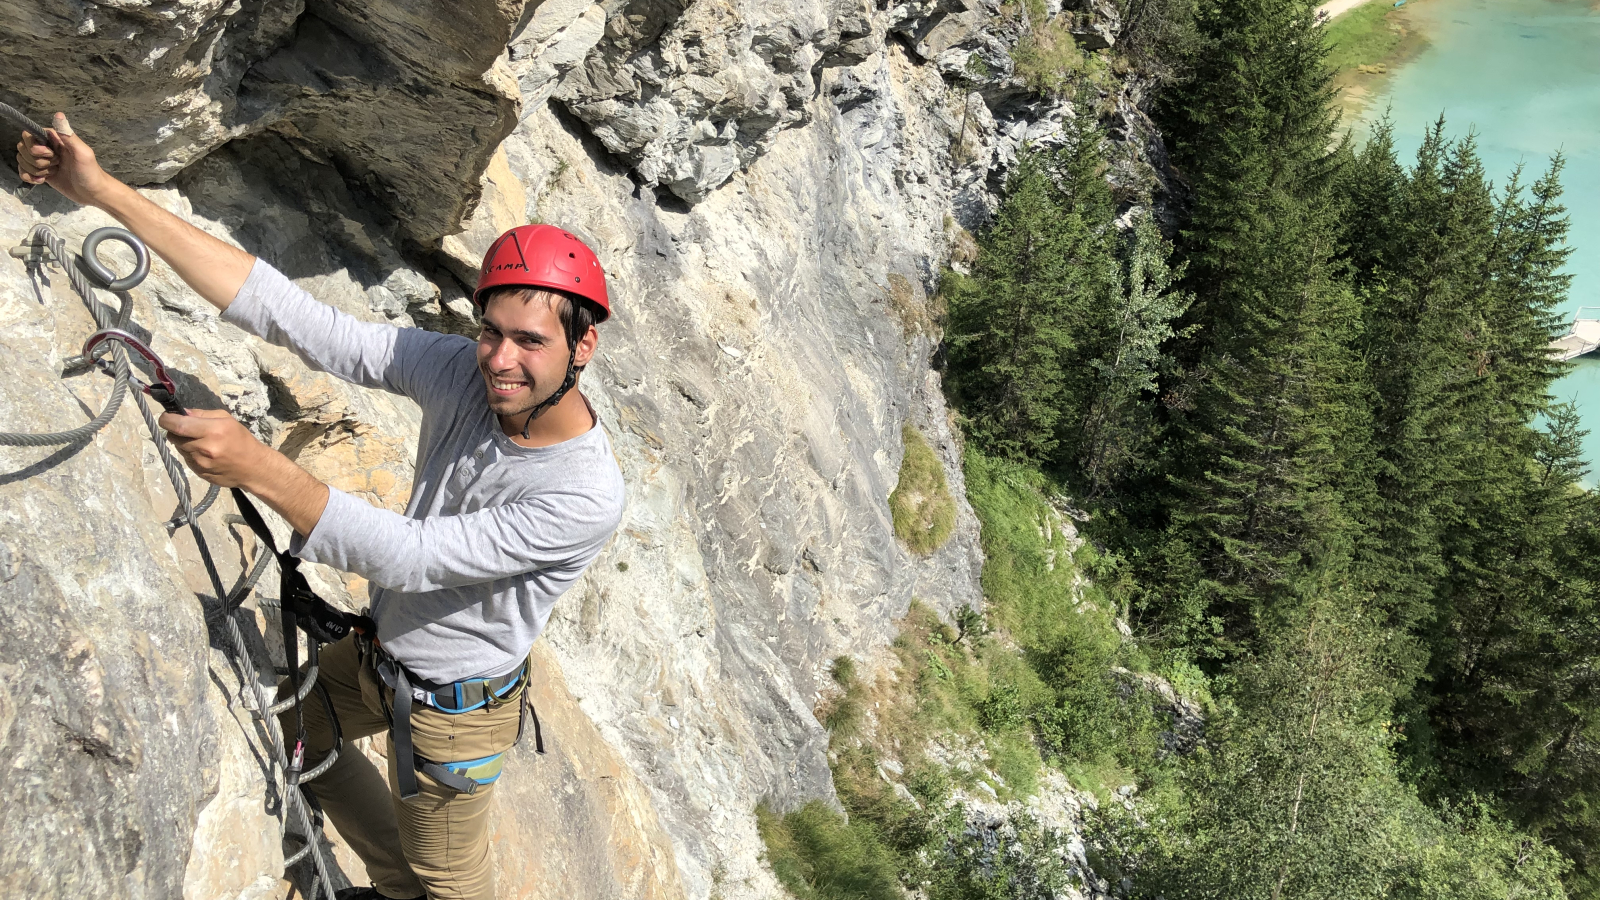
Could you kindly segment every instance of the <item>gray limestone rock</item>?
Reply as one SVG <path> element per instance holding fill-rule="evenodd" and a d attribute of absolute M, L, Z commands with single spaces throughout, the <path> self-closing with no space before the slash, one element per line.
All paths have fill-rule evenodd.
<path fill-rule="evenodd" d="M 207 699 L 215 680 L 231 678 L 225 662 L 210 651 L 201 601 L 212 594 L 187 535 L 171 540 L 161 523 L 173 513 L 175 498 L 143 435 L 130 397 L 113 423 L 87 443 L 56 448 L 0 447 L 0 742 L 9 761 L 0 775 L 5 805 L 0 821 L 0 868 L 9 890 L 23 896 L 179 897 L 197 816 L 217 785 L 219 723 Z M 31 279 L 18 259 L 0 258 L 0 354 L 9 375 L 0 397 L 0 429 L 15 432 L 51 431 L 80 425 L 106 402 L 110 382 L 95 372 L 63 381 L 59 366 L 93 328 L 89 313 L 56 269 Z M 0 193 L 0 238 L 9 246 L 22 236 L 13 226 L 32 219 L 14 198 Z M 219 528 L 207 531 L 228 578 L 235 574 Z M 183 358 L 183 347 L 160 339 L 160 350 Z M 198 402 L 205 391 L 203 382 L 188 394 Z"/>
<path fill-rule="evenodd" d="M 699 201 L 764 152 L 778 131 L 803 125 L 811 118 L 807 102 L 815 94 L 815 78 L 824 68 L 861 62 L 879 45 L 871 23 L 871 9 L 858 0 L 813 0 L 776 7 L 751 0 L 697 0 L 681 6 L 672 0 L 633 0 L 610 12 L 605 36 L 580 66 L 564 76 L 555 95 L 613 153 L 627 159 L 647 186 L 661 185 L 684 200 Z"/>
<path fill-rule="evenodd" d="M 246 69 L 291 34 L 305 0 L 129 0 L 112 4 L 62 0 L 3 0 L 0 4 L 0 98 L 48 125 L 51 112 L 66 110 L 77 130 L 96 137 L 96 152 L 111 171 L 136 182 L 161 182 L 251 126 L 251 116 L 239 109 L 238 88 Z"/>

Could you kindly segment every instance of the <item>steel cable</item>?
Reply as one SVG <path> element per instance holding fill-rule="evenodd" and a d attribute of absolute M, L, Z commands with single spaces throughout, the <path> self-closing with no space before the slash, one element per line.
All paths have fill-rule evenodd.
<path fill-rule="evenodd" d="M 100 329 L 125 327 L 132 317 L 132 294 L 124 293 L 121 305 L 115 316 L 95 299 L 94 285 L 81 258 L 69 252 L 65 243 L 49 225 L 39 224 L 32 228 L 27 239 L 13 254 L 24 252 L 33 257 L 31 261 L 42 266 L 42 255 L 47 254 L 65 270 L 70 284 L 85 302 Z M 112 353 L 115 378 L 110 396 L 101 411 L 84 425 L 64 431 L 49 433 L 0 432 L 0 446 L 51 446 L 80 443 L 93 436 L 113 419 L 125 396 L 133 375 L 125 348 L 114 346 Z M 101 229 L 96 232 L 115 232 L 118 239 L 125 235 L 130 242 L 133 237 L 120 229 Z"/>
<path fill-rule="evenodd" d="M 317 874 L 308 898 L 315 900 L 325 889 L 331 897 L 331 882 L 326 858 L 321 845 L 320 828 L 315 825 L 297 781 L 291 778 L 280 725 L 270 711 L 274 703 L 260 677 L 237 619 L 236 606 L 222 618 L 232 651 L 230 655 L 238 668 L 242 685 L 252 689 L 251 703 L 246 707 L 263 726 L 270 744 L 272 765 L 282 773 L 287 812 L 281 823 L 286 826 L 290 815 L 296 816 L 308 846 L 285 861 L 290 866 L 309 852 Z M 190 503 L 187 480 L 181 463 L 177 460 L 157 423 L 157 418 L 142 394 L 135 393 L 136 402 L 163 464 L 178 496 L 180 509 L 189 527 L 219 603 L 227 604 L 234 598 L 225 588 Z M 329 758 L 313 772 L 318 775 L 333 763 Z"/>
<path fill-rule="evenodd" d="M 320 828 L 314 825 L 299 786 L 301 780 L 310 780 L 303 775 L 300 779 L 290 778 L 281 729 L 273 710 L 274 704 L 262 682 L 235 614 L 238 606 L 223 617 L 232 651 L 231 656 L 239 671 L 242 684 L 251 687 L 253 695 L 247 708 L 262 725 L 267 734 L 273 764 L 282 772 L 288 813 L 281 823 L 286 826 L 289 815 L 297 816 L 308 845 L 285 862 L 288 866 L 310 853 L 317 875 L 308 898 L 315 900 L 326 886 L 331 891 L 327 862 L 320 844 Z M 227 604 L 234 600 L 233 594 L 225 589 L 191 503 L 187 477 L 183 465 L 178 461 L 157 422 L 157 417 L 142 393 L 134 392 L 136 403 L 162 464 L 177 495 L 181 518 L 189 527 L 219 603 Z M 320 774 L 332 764 L 337 748 L 310 775 Z M 254 580 L 248 577 L 238 590 L 240 601 Z M 287 660 L 289 665 L 295 665 L 296 660 Z"/>
<path fill-rule="evenodd" d="M 286 813 L 280 820 L 280 832 L 286 839 L 289 820 L 294 817 L 306 844 L 285 860 L 286 868 L 309 855 L 316 871 L 308 900 L 332 894 L 332 883 L 321 831 L 299 786 L 327 770 L 337 758 L 338 746 L 315 769 L 292 778 L 280 726 L 272 712 L 275 702 L 262 682 L 237 617 L 239 604 L 253 587 L 266 566 L 260 559 L 231 592 L 226 590 L 198 522 L 199 515 L 215 501 L 219 489 L 213 485 L 197 508 L 193 503 L 185 468 L 173 453 L 141 389 L 132 393 L 163 467 L 177 495 L 179 514 L 168 525 L 188 525 L 222 611 L 221 619 L 230 647 L 229 655 L 241 679 L 241 699 L 265 732 L 270 751 L 269 779 L 281 778 Z M 0 433 L 0 445 L 25 446 L 49 446 L 86 441 L 112 420 L 130 386 L 139 382 L 133 377 L 128 353 L 121 343 L 111 342 L 111 364 L 115 377 L 111 397 L 100 413 L 84 425 L 68 431 L 44 434 Z M 126 326 L 132 311 L 132 296 L 124 294 L 122 306 L 115 315 L 96 301 L 83 259 L 68 253 L 64 243 L 48 225 L 39 224 L 31 231 L 29 244 L 36 253 L 42 246 L 67 272 L 71 284 L 85 302 L 101 329 Z M 13 119 L 21 114 L 1 103 L 0 114 Z M 125 239 L 143 255 L 143 248 L 131 234 Z"/>
<path fill-rule="evenodd" d="M 0 116 L 11 121 L 21 128 L 31 133 L 39 140 L 49 142 L 49 137 L 44 127 L 13 107 L 4 103 L 0 103 Z"/>

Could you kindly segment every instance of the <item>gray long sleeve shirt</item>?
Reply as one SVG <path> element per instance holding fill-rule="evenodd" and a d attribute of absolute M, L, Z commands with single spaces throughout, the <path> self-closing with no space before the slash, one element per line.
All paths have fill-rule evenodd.
<path fill-rule="evenodd" d="M 293 539 L 290 549 L 296 556 L 360 575 L 370 581 L 371 610 L 383 646 L 418 676 L 438 683 L 499 675 L 519 665 L 544 627 L 556 599 L 579 578 L 616 529 L 624 504 L 624 483 L 608 439 L 598 424 L 582 435 L 549 447 L 523 448 L 507 437 L 489 409 L 472 339 L 361 321 L 319 302 L 259 259 L 223 319 L 295 353 L 308 365 L 352 383 L 408 396 L 420 405 L 423 415 L 412 495 L 404 515 L 378 508 L 331 487 L 326 509 L 310 535 Z"/>

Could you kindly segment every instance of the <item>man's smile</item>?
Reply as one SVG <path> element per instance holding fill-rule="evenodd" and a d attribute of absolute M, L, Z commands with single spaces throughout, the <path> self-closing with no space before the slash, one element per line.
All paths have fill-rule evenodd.
<path fill-rule="evenodd" d="M 513 379 L 508 379 L 490 376 L 489 382 L 492 393 L 502 397 L 509 397 L 513 396 L 528 386 L 526 381 Z"/>

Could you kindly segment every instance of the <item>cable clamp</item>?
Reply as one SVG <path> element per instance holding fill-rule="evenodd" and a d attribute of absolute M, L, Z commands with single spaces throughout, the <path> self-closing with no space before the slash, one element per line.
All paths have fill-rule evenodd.
<path fill-rule="evenodd" d="M 43 239 L 30 233 L 31 234 L 8 252 L 11 257 L 28 262 L 56 261 L 47 244 Z"/>

